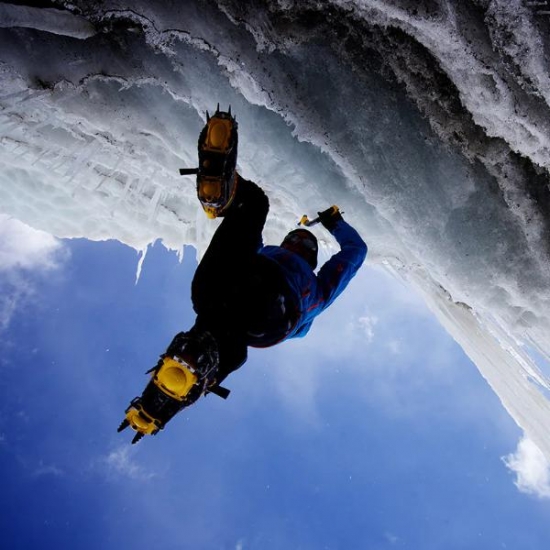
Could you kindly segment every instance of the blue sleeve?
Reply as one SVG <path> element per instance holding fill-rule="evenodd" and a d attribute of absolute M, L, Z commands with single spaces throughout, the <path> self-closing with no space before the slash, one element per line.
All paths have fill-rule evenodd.
<path fill-rule="evenodd" d="M 317 276 L 317 280 L 324 299 L 323 309 L 329 306 L 343 291 L 360 268 L 366 257 L 368 248 L 366 244 L 353 227 L 343 220 L 340 220 L 331 232 L 339 244 L 341 248 L 339 252 L 331 257 L 321 268 Z"/>

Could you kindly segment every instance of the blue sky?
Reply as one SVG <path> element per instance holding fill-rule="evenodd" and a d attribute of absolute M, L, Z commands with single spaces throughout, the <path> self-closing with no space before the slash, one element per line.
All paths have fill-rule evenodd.
<path fill-rule="evenodd" d="M 265 350 L 252 350 L 248 363 L 225 382 L 232 392 L 227 402 L 211 395 L 175 418 L 163 433 L 130 447 L 131 433 L 115 433 L 130 399 L 142 391 L 148 370 L 176 332 L 193 324 L 189 284 L 196 265 L 194 250 L 187 249 L 182 263 L 158 243 L 148 251 L 139 283 L 135 286 L 136 252 L 116 242 L 54 241 L 44 237 L 37 248 L 15 249 L 3 256 L 0 277 L 2 323 L 0 375 L 0 454 L 2 481 L 0 533 L 6 549 L 55 548 L 267 549 L 442 548 L 451 549 L 544 548 L 550 536 L 550 501 L 520 492 L 501 458 L 514 452 L 521 433 L 471 363 L 416 296 L 368 262 L 340 299 L 318 319 L 308 337 Z M 35 261 L 9 263 L 18 253 Z"/>

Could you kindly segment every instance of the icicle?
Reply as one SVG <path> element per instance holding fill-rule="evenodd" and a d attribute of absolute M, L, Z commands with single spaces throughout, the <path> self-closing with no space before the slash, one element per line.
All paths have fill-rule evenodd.
<path fill-rule="evenodd" d="M 38 154 L 36 158 L 31 164 L 31 166 L 33 166 L 41 162 L 44 157 L 49 153 L 51 152 L 47 149 L 43 149 L 40 154 Z"/>
<path fill-rule="evenodd" d="M 141 274 L 144 261 L 148 250 L 149 244 L 144 247 L 145 248 L 139 251 L 140 257 L 137 265 L 135 285 L 137 285 L 139 281 Z"/>
<path fill-rule="evenodd" d="M 66 177 L 69 179 L 64 183 L 70 183 L 78 173 L 80 173 L 84 167 L 90 160 L 98 151 L 101 145 L 96 141 L 92 141 L 82 147 L 80 152 L 73 161 L 71 169 L 67 171 Z"/>
<path fill-rule="evenodd" d="M 148 221 L 151 222 L 155 220 L 160 204 L 163 194 L 162 189 L 157 187 L 154 192 L 153 196 L 150 201 L 148 208 L 149 212 L 148 217 Z"/>
<path fill-rule="evenodd" d="M 51 95 L 51 90 L 31 90 L 27 95 L 21 99 L 19 103 L 22 103 L 30 100 L 39 99 L 43 97 Z"/>
<path fill-rule="evenodd" d="M 119 202 L 125 199 L 131 194 L 130 191 L 135 182 L 138 187 L 139 185 L 139 178 L 128 178 L 122 193 L 120 197 L 118 202 Z"/>
<path fill-rule="evenodd" d="M 103 177 L 94 189 L 94 191 L 97 191 L 103 184 L 106 180 L 112 178 L 115 174 L 119 166 L 123 160 L 122 154 L 121 156 L 119 156 L 115 164 L 108 174 L 104 175 Z"/>
<path fill-rule="evenodd" d="M 21 146 L 23 149 L 23 151 L 18 153 L 15 157 L 15 158 L 20 159 L 24 159 L 25 155 L 27 155 L 29 152 L 28 148 L 28 144 L 24 143 L 26 144 L 21 143 L 18 147 L 18 150 Z"/>

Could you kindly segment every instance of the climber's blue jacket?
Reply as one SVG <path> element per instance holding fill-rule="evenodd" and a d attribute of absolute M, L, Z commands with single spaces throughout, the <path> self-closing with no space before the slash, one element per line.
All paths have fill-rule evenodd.
<path fill-rule="evenodd" d="M 367 246 L 356 230 L 343 220 L 340 220 L 331 232 L 341 247 L 340 251 L 333 255 L 320 269 L 316 275 L 307 262 L 297 254 L 279 246 L 266 246 L 261 248 L 260 254 L 277 263 L 283 273 L 291 295 L 289 301 L 295 310 L 293 318 L 285 335 L 277 341 L 280 341 L 303 336 L 307 334 L 315 317 L 332 304 L 335 299 L 340 295 L 354 276 L 366 258 L 367 252 Z M 258 340 L 250 344 L 256 347 L 264 347 L 272 345 L 278 342 Z"/>

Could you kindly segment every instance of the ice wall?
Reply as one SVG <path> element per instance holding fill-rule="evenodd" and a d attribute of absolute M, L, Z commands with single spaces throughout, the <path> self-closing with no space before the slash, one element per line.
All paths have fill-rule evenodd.
<path fill-rule="evenodd" d="M 134 2 L 110 0 L 99 2 L 29 2 L 30 7 L 0 4 L 0 211 L 61 237 L 114 238 L 141 250 L 158 237 L 174 251 L 189 243 L 203 250 L 214 229 L 197 207 L 192 179 L 178 177 L 178 168 L 196 164 L 196 139 L 207 109 L 231 104 L 240 124 L 240 169 L 244 176 L 260 182 L 270 195 L 273 214 L 268 223 L 265 240 L 277 243 L 300 215 L 337 202 L 369 242 L 371 262 L 380 263 L 419 289 L 446 327 L 475 362 L 520 426 L 550 458 L 550 411 L 543 391 L 549 383 L 524 351 L 529 345 L 550 359 L 549 179 L 550 129 L 548 51 L 548 20 L 526 1 L 427 1 L 335 0 L 323 3 L 306 0 L 253 1 L 209 0 Z"/>

